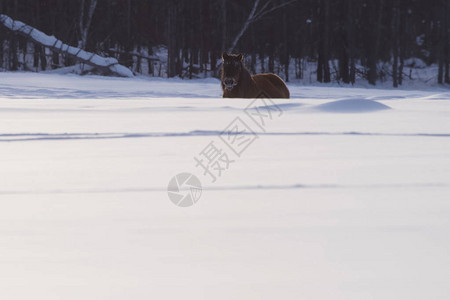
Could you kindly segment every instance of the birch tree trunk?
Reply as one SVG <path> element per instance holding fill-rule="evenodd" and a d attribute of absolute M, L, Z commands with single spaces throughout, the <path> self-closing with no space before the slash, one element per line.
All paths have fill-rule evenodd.
<path fill-rule="evenodd" d="M 256 10 L 259 4 L 260 0 L 255 0 L 254 4 L 250 13 L 246 21 L 243 26 L 239 32 L 236 36 L 228 50 L 228 53 L 231 53 L 234 49 L 242 36 L 248 28 L 250 24 L 251 23 L 252 23 L 255 16 Z"/>
<path fill-rule="evenodd" d="M 82 50 L 86 49 L 87 42 L 89 29 L 91 24 L 93 15 L 97 4 L 97 0 L 90 0 L 90 3 L 87 15 L 85 19 L 85 0 L 81 0 L 80 14 L 79 27 L 81 38 L 79 48 L 84 49 Z"/>

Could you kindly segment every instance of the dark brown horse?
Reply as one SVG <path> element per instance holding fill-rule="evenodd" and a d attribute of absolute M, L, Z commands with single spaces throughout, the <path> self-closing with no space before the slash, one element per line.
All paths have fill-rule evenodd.
<path fill-rule="evenodd" d="M 290 94 L 286 85 L 282 79 L 276 75 L 272 73 L 251 75 L 250 74 L 243 64 L 243 54 L 231 54 L 223 53 L 223 63 L 221 77 L 221 84 L 223 92 L 223 98 L 254 98 L 263 96 L 273 98 L 289 98 Z"/>

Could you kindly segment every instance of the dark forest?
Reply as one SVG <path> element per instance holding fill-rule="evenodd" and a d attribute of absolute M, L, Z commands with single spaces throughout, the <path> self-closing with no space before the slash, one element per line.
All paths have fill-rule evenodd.
<path fill-rule="evenodd" d="M 394 0 L 297 0 L 293 1 L 265 0 L 196 0 L 188 1 L 154 0 L 0 0 L 0 13 L 30 25 L 69 44 L 105 56 L 114 57 L 137 74 L 156 76 L 192 78 L 207 76 L 217 76 L 222 52 L 245 53 L 247 66 L 250 72 L 272 72 L 278 74 L 288 81 L 302 78 L 305 62 L 314 65 L 316 80 L 320 82 L 339 82 L 349 84 L 360 78 L 374 85 L 380 80 L 392 82 L 393 87 L 401 85 L 404 78 L 409 75 L 403 70 L 413 57 L 419 59 L 427 65 L 436 65 L 436 83 L 450 83 L 449 67 L 450 59 L 450 0 L 412 0 L 408 1 Z M 9 31 L 4 26 L 0 26 L 0 58 L 2 70 L 22 70 L 37 71 L 73 65 L 75 59 L 51 51 Z M 89 13 L 92 2 L 97 2 L 91 18 Z"/>

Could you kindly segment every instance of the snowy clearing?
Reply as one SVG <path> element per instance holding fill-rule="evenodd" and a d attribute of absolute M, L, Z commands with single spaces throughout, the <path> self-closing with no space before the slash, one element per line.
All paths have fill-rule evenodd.
<path fill-rule="evenodd" d="M 315 299 L 448 299 L 450 271 L 450 91 L 443 89 L 417 90 L 371 89 L 289 85 L 293 100 L 272 100 L 283 113 L 275 115 L 261 130 L 243 111 L 254 100 L 222 99 L 218 80 L 212 79 L 196 81 L 65 76 L 54 74 L 0 73 L 0 286 L 3 299 Z M 172 176 L 182 172 L 194 173 L 205 187 L 197 205 L 187 208 L 176 207 L 168 198 L 167 185 Z M 257 139 L 238 157 L 234 156 L 218 136 L 237 116 L 257 133 Z M 214 184 L 193 159 L 212 141 L 234 160 Z"/>

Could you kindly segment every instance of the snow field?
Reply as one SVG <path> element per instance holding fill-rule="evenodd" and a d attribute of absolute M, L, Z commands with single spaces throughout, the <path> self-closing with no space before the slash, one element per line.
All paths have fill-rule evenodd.
<path fill-rule="evenodd" d="M 293 100 L 273 100 L 283 111 L 283 115 L 269 123 L 263 133 L 242 112 L 253 100 L 220 99 L 220 87 L 216 80 L 184 81 L 65 76 L 50 74 L 0 73 L 0 271 L 0 288 L 5 299 L 212 299 L 447 299 L 450 291 L 447 282 L 450 275 L 449 201 L 450 191 L 450 92 L 444 89 L 402 90 L 289 86 Z M 257 132 L 259 138 L 213 183 L 195 165 L 194 158 L 212 141 L 226 150 L 217 135 L 238 116 Z M 194 207 L 178 208 L 168 199 L 166 189 L 170 178 L 180 172 L 193 172 L 204 185 L 202 197 Z"/>

